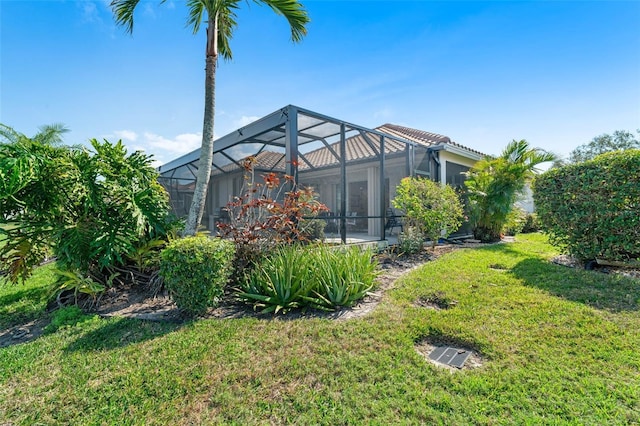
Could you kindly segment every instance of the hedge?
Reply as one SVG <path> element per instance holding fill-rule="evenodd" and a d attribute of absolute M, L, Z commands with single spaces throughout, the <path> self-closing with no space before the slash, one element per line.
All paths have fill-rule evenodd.
<path fill-rule="evenodd" d="M 235 247 L 233 243 L 225 240 L 198 235 L 194 237 L 188 237 L 172 241 L 161 253 L 160 274 L 171 297 L 179 308 L 188 315 L 193 316 L 204 314 L 209 307 L 215 307 L 223 294 L 225 286 L 232 272 L 233 261 L 235 253 Z"/>
<path fill-rule="evenodd" d="M 589 161 L 550 170 L 538 177 L 533 184 L 534 200 L 541 229 L 548 233 L 553 244 L 564 248 L 571 254 L 582 260 L 592 260 L 598 258 L 623 261 L 640 258 L 640 150 L 627 150 L 603 154 Z"/>

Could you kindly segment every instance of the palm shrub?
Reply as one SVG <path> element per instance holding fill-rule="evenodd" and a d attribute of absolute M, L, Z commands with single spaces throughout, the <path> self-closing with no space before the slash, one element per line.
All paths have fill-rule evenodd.
<path fill-rule="evenodd" d="M 233 270 L 234 246 L 232 242 L 218 238 L 212 238 L 202 235 L 175 240 L 168 244 L 161 254 L 160 275 L 163 279 L 170 296 L 179 308 L 191 317 L 204 314 L 209 307 L 215 307 L 224 293 L 224 289 Z"/>
<path fill-rule="evenodd" d="M 403 210 L 405 214 L 405 227 L 412 233 L 418 233 L 430 239 L 434 247 L 441 236 L 445 237 L 456 231 L 461 226 L 463 215 L 463 206 L 458 195 L 451 186 L 439 184 L 428 179 L 417 177 L 407 177 L 402 179 L 396 190 L 396 195 L 392 202 L 394 207 Z M 409 235 L 403 235 L 401 239 L 407 239 Z"/>
<path fill-rule="evenodd" d="M 481 159 L 467 174 L 466 185 L 469 201 L 468 206 L 474 237 L 484 242 L 491 242 L 500 240 L 500 235 L 514 204 L 529 181 L 534 177 L 538 164 L 556 160 L 556 155 L 537 148 L 531 148 L 526 140 L 514 141 L 508 144 L 499 157 Z"/>

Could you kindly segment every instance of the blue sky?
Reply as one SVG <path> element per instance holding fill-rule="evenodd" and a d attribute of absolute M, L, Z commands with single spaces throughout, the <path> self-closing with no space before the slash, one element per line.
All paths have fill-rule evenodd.
<path fill-rule="evenodd" d="M 601 133 L 640 129 L 640 1 L 347 1 L 303 0 L 312 20 L 303 43 L 292 44 L 286 21 L 265 7 L 244 3 L 239 13 L 239 26 L 232 42 L 234 60 L 220 63 L 217 79 L 215 135 L 220 136 L 290 103 L 370 128 L 389 122 L 443 134 L 462 144 L 495 155 L 512 139 L 526 139 L 533 145 L 564 155 Z M 162 164 L 199 146 L 202 128 L 204 87 L 204 30 L 195 36 L 185 27 L 186 11 L 183 1 L 173 0 L 162 5 L 142 0 L 136 15 L 133 37 L 114 25 L 108 0 L 88 1 L 0 1 L 0 122 L 32 136 L 40 125 L 61 122 L 71 129 L 65 141 L 84 144 L 90 138 L 122 139 L 132 149 L 144 149 Z"/>

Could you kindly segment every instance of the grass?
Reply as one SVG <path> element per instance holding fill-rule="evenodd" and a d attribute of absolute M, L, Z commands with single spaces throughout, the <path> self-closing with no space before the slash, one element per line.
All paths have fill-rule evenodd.
<path fill-rule="evenodd" d="M 518 236 L 518 242 L 454 252 L 403 276 L 377 309 L 367 317 L 342 322 L 318 319 L 276 320 L 270 321 L 254 319 L 206 320 L 181 324 L 164 324 L 125 319 L 91 318 L 42 337 L 30 343 L 0 349 L 0 423 L 29 424 L 287 424 L 463 424 L 632 424 L 640 422 L 640 284 L 636 281 L 565 268 L 546 262 L 555 252 L 540 235 Z M 415 343 L 425 339 L 445 339 L 470 346 L 483 354 L 484 366 L 452 374 L 427 362 L 415 349 Z M 437 311 L 418 307 L 413 302 L 436 292 L 458 303 L 450 309 Z M 11 308 L 19 316 L 20 307 Z"/>

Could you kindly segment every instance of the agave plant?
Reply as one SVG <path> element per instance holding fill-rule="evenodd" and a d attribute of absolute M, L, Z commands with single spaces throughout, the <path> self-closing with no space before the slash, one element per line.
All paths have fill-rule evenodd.
<path fill-rule="evenodd" d="M 297 246 L 285 246 L 278 249 L 271 255 L 266 257 L 247 274 L 243 283 L 239 296 L 242 300 L 252 303 L 258 308 L 263 308 L 261 312 L 281 312 L 285 313 L 290 309 L 304 306 L 308 301 L 316 284 L 313 279 L 313 263 L 309 251 Z"/>
<path fill-rule="evenodd" d="M 351 306 L 370 292 L 373 287 L 376 274 L 377 265 L 372 259 L 372 254 L 370 250 L 364 251 L 357 247 L 351 247 L 346 250 L 332 250 L 324 246 L 316 249 L 315 270 L 314 270 L 318 285 L 314 293 L 316 297 L 313 300 L 314 305 L 321 308 L 332 309 L 343 306 Z"/>

